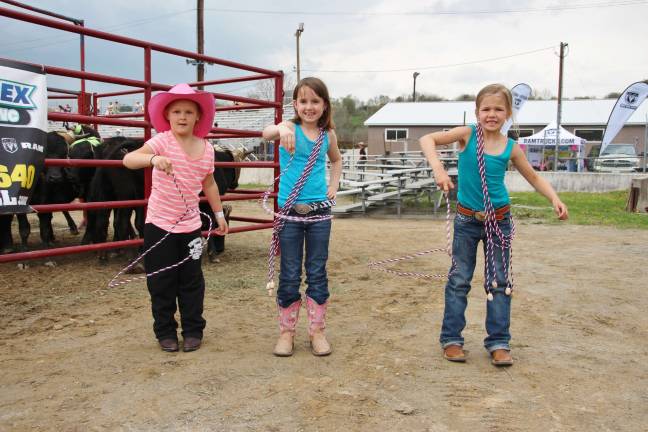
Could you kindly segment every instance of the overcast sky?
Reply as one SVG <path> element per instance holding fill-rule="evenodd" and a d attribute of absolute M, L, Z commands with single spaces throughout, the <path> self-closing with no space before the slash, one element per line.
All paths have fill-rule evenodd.
<path fill-rule="evenodd" d="M 296 62 L 295 31 L 300 22 L 305 23 L 300 45 L 302 76 L 315 75 L 327 82 L 333 98 L 351 94 L 363 100 L 382 94 L 394 97 L 412 92 L 413 72 L 419 72 L 417 91 L 452 98 L 464 93 L 476 93 L 485 83 L 498 82 L 511 86 L 524 81 L 537 90 L 557 94 L 560 41 L 568 43 L 564 72 L 564 97 L 603 96 L 611 92 L 620 92 L 631 83 L 648 78 L 648 0 L 564 0 L 398 1 L 363 0 L 351 1 L 227 1 L 205 0 L 205 53 L 216 57 L 293 74 Z M 196 50 L 196 0 L 53 0 L 25 1 L 30 4 L 83 20 L 88 27 L 188 50 Z M 0 57 L 78 69 L 78 35 L 0 17 Z M 137 79 L 143 79 L 142 50 L 87 38 L 86 70 Z M 154 55 L 153 81 L 171 83 L 195 80 L 195 70 L 183 60 L 165 55 Z M 249 74 L 218 66 L 207 66 L 206 79 Z M 211 88 L 215 91 L 244 95 L 252 89 L 248 82 Z M 49 86 L 76 87 L 79 82 L 51 77 Z M 107 87 L 91 82 L 90 90 L 104 91 Z M 0 7 L 13 8 L 0 2 Z"/>

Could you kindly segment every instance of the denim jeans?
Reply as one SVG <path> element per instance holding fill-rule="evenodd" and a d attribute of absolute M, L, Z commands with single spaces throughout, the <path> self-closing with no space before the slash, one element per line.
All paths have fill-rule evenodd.
<path fill-rule="evenodd" d="M 280 307 L 287 307 L 301 298 L 299 290 L 301 282 L 302 270 L 302 261 L 306 272 L 306 295 L 319 304 L 324 304 L 329 297 L 328 282 L 326 267 L 331 227 L 331 219 L 312 223 L 307 223 L 286 221 L 283 229 L 279 235 L 281 254 L 281 260 L 279 280 L 279 287 L 277 291 L 277 301 Z M 309 216 L 330 214 L 330 208 L 311 212 L 306 215 L 299 215 L 293 211 L 288 215 L 297 216 Z"/>
<path fill-rule="evenodd" d="M 483 222 L 479 221 L 472 216 L 467 216 L 457 213 L 454 222 L 454 234 L 452 252 L 456 267 L 448 279 L 445 289 L 445 307 L 440 339 L 441 346 L 458 345 L 463 346 L 464 342 L 462 332 L 466 325 L 465 312 L 467 305 L 467 297 L 471 287 L 471 283 L 476 263 L 477 248 L 481 239 L 486 255 L 486 235 Z M 487 306 L 486 320 L 485 324 L 487 335 L 484 341 L 485 348 L 490 352 L 497 349 L 509 349 L 510 333 L 510 317 L 511 297 L 504 292 L 507 284 L 500 240 L 494 235 L 493 259 L 495 263 L 497 288 L 490 288 L 494 298 L 491 302 L 485 299 Z M 506 214 L 503 220 L 498 221 L 499 228 L 505 235 L 509 236 L 511 228 L 510 214 Z M 505 251 L 505 262 L 509 263 L 510 249 Z"/>

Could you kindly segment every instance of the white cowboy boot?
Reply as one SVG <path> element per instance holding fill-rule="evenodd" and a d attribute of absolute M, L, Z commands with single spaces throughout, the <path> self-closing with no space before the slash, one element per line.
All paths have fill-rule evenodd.
<path fill-rule="evenodd" d="M 282 357 L 287 357 L 293 355 L 295 330 L 302 301 L 298 300 L 285 308 L 278 306 L 278 314 L 280 331 L 280 335 L 273 352 L 274 355 Z"/>
<path fill-rule="evenodd" d="M 309 324 L 309 333 L 311 344 L 311 350 L 314 356 L 324 356 L 329 355 L 332 351 L 331 347 L 324 334 L 326 313 L 328 301 L 321 305 L 309 297 L 308 296 L 306 301 Z"/>

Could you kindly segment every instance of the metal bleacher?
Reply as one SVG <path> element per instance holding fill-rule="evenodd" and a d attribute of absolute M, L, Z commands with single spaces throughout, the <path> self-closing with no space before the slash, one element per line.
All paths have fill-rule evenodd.
<path fill-rule="evenodd" d="M 403 200 L 406 196 L 410 196 L 417 200 L 420 195 L 426 195 L 437 211 L 441 202 L 442 194 L 436 185 L 431 169 L 420 152 L 410 154 L 395 158 L 391 158 L 380 155 L 368 156 L 366 161 L 357 161 L 353 158 L 343 158 L 343 167 L 340 191 L 338 197 L 353 197 L 353 202 L 336 206 L 332 210 L 334 214 L 341 215 L 361 212 L 366 213 L 370 208 L 382 205 L 394 205 L 399 216 L 401 213 Z M 452 157 L 445 157 L 441 159 L 448 165 L 448 173 L 452 176 L 456 176 L 457 171 L 453 163 L 457 159 Z"/>

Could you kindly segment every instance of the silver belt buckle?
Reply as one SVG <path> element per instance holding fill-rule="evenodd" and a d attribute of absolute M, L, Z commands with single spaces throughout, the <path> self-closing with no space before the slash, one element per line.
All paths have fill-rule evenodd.
<path fill-rule="evenodd" d="M 485 220 L 486 216 L 484 212 L 479 211 L 475 211 L 474 215 L 475 219 L 481 222 L 482 222 Z"/>
<path fill-rule="evenodd" d="M 293 207 L 294 210 L 299 214 L 304 215 L 308 213 L 313 210 L 312 209 L 311 206 L 306 204 L 295 204 Z"/>

